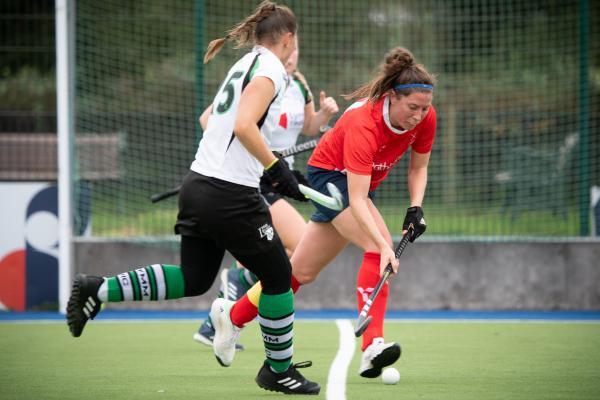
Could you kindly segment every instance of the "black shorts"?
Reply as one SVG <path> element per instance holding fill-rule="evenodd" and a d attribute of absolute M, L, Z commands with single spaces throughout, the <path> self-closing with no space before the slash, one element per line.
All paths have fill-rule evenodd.
<path fill-rule="evenodd" d="M 283 198 L 281 194 L 274 189 L 271 184 L 266 182 L 261 178 L 260 185 L 260 194 L 263 198 L 267 206 L 269 207 L 279 200 Z"/>
<path fill-rule="evenodd" d="M 264 252 L 280 241 L 274 229 L 269 211 L 257 189 L 206 176 L 190 171 L 184 180 L 179 196 L 179 211 L 175 228 L 175 233 L 187 236 L 213 239 L 216 244 L 232 253 L 241 254 L 255 254 Z"/>

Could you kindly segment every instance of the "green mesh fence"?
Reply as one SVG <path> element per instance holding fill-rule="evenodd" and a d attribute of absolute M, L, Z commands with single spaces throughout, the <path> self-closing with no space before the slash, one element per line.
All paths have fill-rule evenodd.
<path fill-rule="evenodd" d="M 470 0 L 441 1 L 427 0 L 393 1 L 285 1 L 295 12 L 300 22 L 300 68 L 316 94 L 320 89 L 335 97 L 343 110 L 349 104 L 338 95 L 347 93 L 369 78 L 390 47 L 405 46 L 438 77 L 434 103 L 438 111 L 438 133 L 430 163 L 428 188 L 424 206 L 429 225 L 427 237 L 486 237 L 521 236 L 544 237 L 589 235 L 591 231 L 590 188 L 600 184 L 600 43 L 598 13 L 600 5 L 592 1 Z M 80 233 L 91 219 L 91 235 L 145 237 L 171 234 L 177 210 L 176 198 L 156 204 L 149 203 L 149 195 L 178 185 L 194 157 L 199 132 L 198 115 L 211 101 L 229 66 L 243 53 L 228 46 L 207 66 L 200 64 L 206 44 L 253 10 L 258 1 L 138 0 L 134 2 L 78 0 L 76 16 L 76 122 L 78 158 L 77 201 Z M 399 234 L 408 201 L 405 158 L 378 191 L 377 202 L 394 235 Z M 306 163 L 307 155 L 298 158 L 298 166 Z M 308 217 L 311 206 L 299 206 Z"/>

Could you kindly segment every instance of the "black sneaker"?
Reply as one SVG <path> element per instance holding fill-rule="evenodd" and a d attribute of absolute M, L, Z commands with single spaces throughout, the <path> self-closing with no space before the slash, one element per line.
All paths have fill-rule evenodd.
<path fill-rule="evenodd" d="M 99 287 L 103 282 L 103 278 L 94 276 L 88 276 L 81 274 L 77 274 L 74 279 L 70 298 L 67 307 L 67 322 L 72 335 L 76 338 L 80 336 L 87 321 L 94 318 L 100 310 L 102 304 L 97 295 Z"/>
<path fill-rule="evenodd" d="M 312 365 L 311 361 L 303 362 L 291 365 L 286 371 L 279 373 L 273 371 L 268 363 L 265 361 L 255 380 L 260 387 L 266 390 L 290 394 L 318 395 L 321 387 L 318 383 L 310 381 L 303 377 L 297 368 L 306 368 Z"/>

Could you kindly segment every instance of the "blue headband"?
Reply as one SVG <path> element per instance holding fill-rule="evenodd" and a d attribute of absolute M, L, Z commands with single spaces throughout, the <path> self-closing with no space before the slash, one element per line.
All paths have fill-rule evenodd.
<path fill-rule="evenodd" d="M 416 84 L 399 84 L 395 86 L 394 85 L 394 90 L 399 91 L 397 90 L 416 88 L 431 90 L 433 91 L 433 86 L 434 85 L 414 83 Z"/>

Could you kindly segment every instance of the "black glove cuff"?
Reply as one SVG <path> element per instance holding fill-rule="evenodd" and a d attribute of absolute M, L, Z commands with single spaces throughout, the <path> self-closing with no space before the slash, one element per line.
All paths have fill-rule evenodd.
<path fill-rule="evenodd" d="M 278 157 L 278 160 L 267 169 L 265 169 L 263 175 L 268 183 L 269 182 L 274 190 L 283 195 L 300 201 L 309 201 L 299 190 L 298 185 L 298 180 L 289 168 L 286 161 Z"/>
<path fill-rule="evenodd" d="M 403 225 L 403 230 L 408 230 L 412 224 L 413 231 L 409 238 L 410 242 L 414 242 L 414 240 L 424 233 L 427 227 L 425 222 L 423 210 L 420 206 L 413 206 L 408 208 Z"/>

